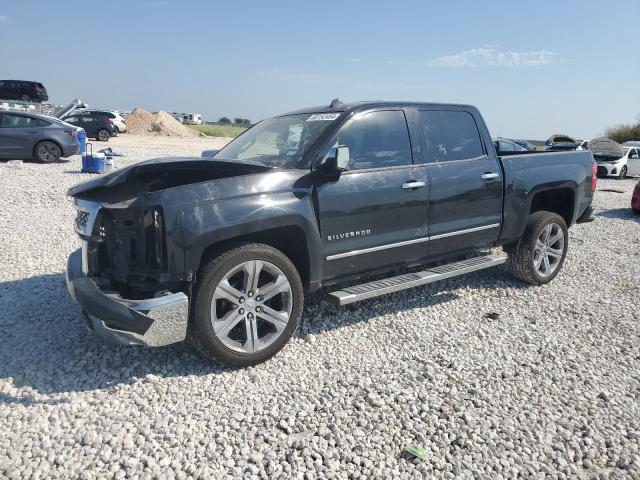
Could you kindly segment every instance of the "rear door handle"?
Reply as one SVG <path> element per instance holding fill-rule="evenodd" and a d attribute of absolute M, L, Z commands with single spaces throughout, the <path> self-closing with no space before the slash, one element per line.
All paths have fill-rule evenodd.
<path fill-rule="evenodd" d="M 426 183 L 422 181 L 411 181 L 402 184 L 402 189 L 414 189 L 421 188 L 426 186 Z"/>
<path fill-rule="evenodd" d="M 481 179 L 485 180 L 489 180 L 494 179 L 499 177 L 499 174 L 494 172 L 488 172 L 481 175 Z"/>

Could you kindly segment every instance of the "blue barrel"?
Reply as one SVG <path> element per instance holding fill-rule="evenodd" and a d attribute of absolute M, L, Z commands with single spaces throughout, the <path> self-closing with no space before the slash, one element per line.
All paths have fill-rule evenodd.
<path fill-rule="evenodd" d="M 87 137 L 86 133 L 84 129 L 80 129 L 77 133 L 77 138 L 79 142 L 80 146 L 80 154 L 84 156 L 86 152 Z"/>

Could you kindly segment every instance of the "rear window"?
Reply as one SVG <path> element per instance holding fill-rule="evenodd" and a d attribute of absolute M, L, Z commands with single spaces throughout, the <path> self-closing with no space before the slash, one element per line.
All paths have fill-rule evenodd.
<path fill-rule="evenodd" d="M 435 110 L 429 111 L 423 110 L 418 112 L 418 125 L 423 133 L 426 146 L 426 161 L 431 162 L 437 162 L 463 160 L 477 158 L 484 155 L 484 150 L 476 124 L 472 115 L 467 112 Z"/>

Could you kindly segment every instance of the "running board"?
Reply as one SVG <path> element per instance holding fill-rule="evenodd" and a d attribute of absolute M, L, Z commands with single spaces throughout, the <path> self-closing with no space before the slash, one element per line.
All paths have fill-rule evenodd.
<path fill-rule="evenodd" d="M 410 273 L 349 287 L 328 293 L 327 300 L 336 305 L 341 306 L 398 291 L 431 283 L 506 263 L 507 256 L 491 255 L 486 255 L 430 268 L 421 272 Z"/>

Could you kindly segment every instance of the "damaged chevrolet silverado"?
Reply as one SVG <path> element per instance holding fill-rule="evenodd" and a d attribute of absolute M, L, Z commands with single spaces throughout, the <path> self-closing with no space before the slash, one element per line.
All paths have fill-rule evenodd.
<path fill-rule="evenodd" d="M 190 339 L 204 356 L 232 365 L 252 365 L 270 358 L 284 346 L 300 323 L 305 295 L 322 289 L 330 302 L 342 305 L 506 263 L 517 278 L 538 286 L 552 280 L 559 272 L 567 254 L 569 225 L 590 220 L 592 199 L 596 184 L 595 165 L 590 151 L 562 152 L 498 156 L 479 110 L 467 105 L 377 102 L 345 104 L 335 100 L 329 106 L 306 109 L 261 121 L 210 158 L 160 158 L 136 164 L 69 189 L 78 213 L 74 224 L 83 247 L 70 256 L 67 268 L 68 290 L 83 310 L 89 327 L 98 335 L 121 344 L 159 346 Z M 488 254 L 485 249 L 501 246 L 505 254 Z"/>

